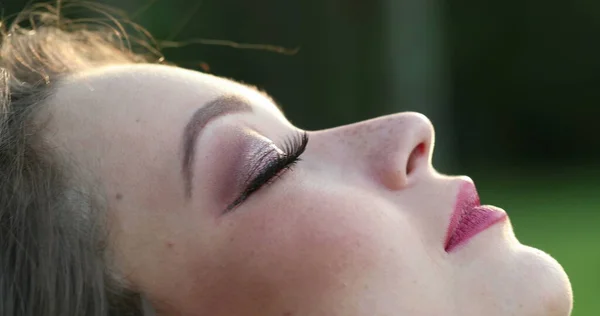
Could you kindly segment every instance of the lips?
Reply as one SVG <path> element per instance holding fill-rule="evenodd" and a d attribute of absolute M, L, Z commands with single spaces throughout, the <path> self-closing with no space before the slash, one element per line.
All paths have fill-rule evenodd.
<path fill-rule="evenodd" d="M 469 182 L 465 182 L 461 187 L 457 199 L 454 212 L 451 217 L 449 226 L 447 232 L 444 248 L 446 252 L 450 253 L 459 246 L 465 243 L 479 233 L 485 230 L 495 224 L 504 221 L 507 217 L 506 213 L 501 209 L 491 206 L 481 206 L 479 197 L 473 183 Z"/>

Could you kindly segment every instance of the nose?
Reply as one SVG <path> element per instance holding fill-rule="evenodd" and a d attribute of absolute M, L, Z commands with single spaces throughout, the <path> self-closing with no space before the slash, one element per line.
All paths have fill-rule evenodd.
<path fill-rule="evenodd" d="M 406 112 L 398 114 L 390 115 L 324 131 L 317 133 L 329 143 L 328 148 L 336 148 L 336 158 L 345 166 L 352 165 L 363 169 L 381 184 L 391 190 L 401 190 L 417 180 L 419 171 L 428 169 L 431 165 L 431 159 L 434 142 L 434 129 L 430 120 L 424 115 L 414 112 Z"/>

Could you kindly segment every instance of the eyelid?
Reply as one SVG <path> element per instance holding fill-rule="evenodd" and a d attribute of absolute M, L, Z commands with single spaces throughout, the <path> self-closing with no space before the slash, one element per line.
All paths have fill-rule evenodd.
<path fill-rule="evenodd" d="M 253 160 L 248 162 L 251 166 L 244 169 L 248 172 L 244 184 L 245 189 L 241 193 L 226 209 L 223 213 L 227 213 L 243 202 L 251 195 L 262 188 L 262 187 L 271 183 L 282 173 L 290 169 L 294 164 L 300 160 L 300 156 L 305 150 L 308 143 L 308 134 L 305 131 L 287 139 L 283 144 L 283 149 L 278 148 L 272 141 L 267 139 L 267 143 L 258 150 Z M 267 158 L 268 155 L 273 155 L 273 158 Z"/>
<path fill-rule="evenodd" d="M 253 153 L 249 154 L 247 160 L 248 167 L 246 168 L 247 174 L 243 182 L 243 185 L 246 186 L 256 177 L 258 173 L 266 167 L 272 161 L 279 158 L 283 153 L 272 141 L 268 140 L 268 143 L 263 144 L 260 148 Z M 271 159 L 266 157 L 270 155 L 274 156 Z"/>
<path fill-rule="evenodd" d="M 281 151 L 272 140 L 252 129 L 245 129 L 243 132 L 246 144 L 244 150 L 243 165 L 241 166 L 243 171 L 243 178 L 241 182 L 245 184 L 247 179 L 252 177 L 252 175 L 260 165 L 257 163 L 257 159 L 261 156 L 267 155 L 273 153 L 274 150 Z"/>

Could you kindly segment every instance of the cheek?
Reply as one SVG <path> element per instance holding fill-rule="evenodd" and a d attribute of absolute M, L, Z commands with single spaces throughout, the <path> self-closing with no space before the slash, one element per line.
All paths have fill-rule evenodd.
<path fill-rule="evenodd" d="M 374 285 L 373 280 L 378 278 L 393 277 L 399 272 L 417 269 L 414 249 L 419 247 L 419 239 L 398 208 L 351 188 L 332 190 L 307 190 L 302 193 L 269 195 L 270 200 L 268 205 L 256 203 L 238 211 L 219 224 L 221 231 L 208 262 L 204 258 L 199 266 L 205 271 L 211 270 L 210 282 L 203 281 L 201 287 L 209 286 L 216 299 L 223 292 L 230 298 L 238 293 L 243 293 L 236 299 L 247 301 L 236 305 L 264 303 L 272 308 L 280 301 L 286 307 L 298 309 L 297 302 L 318 302 L 335 300 L 332 295 L 348 296 L 348 292 Z"/>

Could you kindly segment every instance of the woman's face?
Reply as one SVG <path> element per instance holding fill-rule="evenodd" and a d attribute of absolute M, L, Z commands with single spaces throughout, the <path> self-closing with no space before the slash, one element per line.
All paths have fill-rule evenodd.
<path fill-rule="evenodd" d="M 469 178 L 438 175 L 431 165 L 434 131 L 428 119 L 417 113 L 403 113 L 307 134 L 290 124 L 271 99 L 253 88 L 202 73 L 158 65 L 130 65 L 99 69 L 68 78 L 50 101 L 51 116 L 46 137 L 98 177 L 109 206 L 110 245 L 116 266 L 132 287 L 144 293 L 158 311 L 167 315 L 348 316 L 412 315 L 569 315 L 572 302 L 569 282 L 561 266 L 545 253 L 518 243 L 508 219 L 501 220 L 449 252 L 445 250 L 447 234 L 458 199 L 471 187 Z"/>

